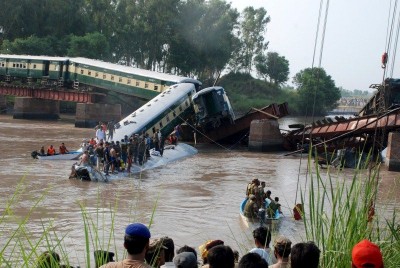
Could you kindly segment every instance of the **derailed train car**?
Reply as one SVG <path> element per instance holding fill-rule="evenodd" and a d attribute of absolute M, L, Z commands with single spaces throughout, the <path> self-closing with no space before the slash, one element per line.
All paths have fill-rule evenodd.
<path fill-rule="evenodd" d="M 206 129 L 216 128 L 223 124 L 234 124 L 235 116 L 232 107 L 224 89 L 219 86 L 214 86 L 203 89 L 194 95 L 193 98 L 194 105 L 196 116 L 197 124 L 201 126 Z"/>

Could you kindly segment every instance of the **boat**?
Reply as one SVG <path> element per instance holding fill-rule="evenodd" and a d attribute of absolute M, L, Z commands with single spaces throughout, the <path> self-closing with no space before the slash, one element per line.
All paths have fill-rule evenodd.
<path fill-rule="evenodd" d="M 43 160 L 75 160 L 79 158 L 82 154 L 84 152 L 80 149 L 81 150 L 71 151 L 65 154 L 59 154 L 57 153 L 53 155 L 49 155 L 45 154 L 45 155 L 40 154 L 36 151 L 33 151 L 31 154 L 32 157 L 36 159 Z"/>
<path fill-rule="evenodd" d="M 240 208 L 240 216 L 244 224 L 247 228 L 256 228 L 260 226 L 269 226 L 270 228 L 275 230 L 278 229 L 282 216 L 277 209 L 275 212 L 275 214 L 273 218 L 268 217 L 266 212 L 264 208 L 259 209 L 259 216 L 261 217 L 254 218 L 250 218 L 245 216 L 244 213 L 244 209 L 246 204 L 249 198 L 245 198 L 241 203 Z M 264 206 L 267 207 L 269 206 L 270 202 L 267 198 L 264 202 Z"/>
<path fill-rule="evenodd" d="M 197 154 L 197 149 L 187 144 L 183 143 L 179 143 L 175 145 L 168 145 L 164 147 L 163 157 L 159 152 L 152 149 L 150 151 L 150 156 L 147 160 L 143 165 L 139 165 L 133 164 L 129 173 L 126 171 L 120 171 L 120 172 L 111 174 L 111 172 L 107 175 L 102 171 L 97 170 L 94 166 L 80 166 L 76 163 L 73 165 L 70 177 L 84 181 L 109 182 L 107 181 L 126 178 L 133 174 L 136 174 L 148 170 L 166 165 L 169 163 Z"/>

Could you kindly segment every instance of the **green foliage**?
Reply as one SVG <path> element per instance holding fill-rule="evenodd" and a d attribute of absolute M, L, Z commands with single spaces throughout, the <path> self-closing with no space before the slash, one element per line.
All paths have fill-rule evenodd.
<path fill-rule="evenodd" d="M 13 41 L 5 40 L 1 48 L 1 53 L 8 54 L 36 55 L 47 55 L 52 56 L 56 55 L 54 48 L 57 41 L 50 37 L 40 38 L 36 36 L 31 36 L 25 39 L 23 38 L 18 38 Z"/>
<path fill-rule="evenodd" d="M 258 73 L 261 77 L 267 78 L 268 77 L 270 81 L 278 85 L 284 83 L 288 80 L 289 76 L 289 63 L 284 56 L 279 56 L 278 52 L 268 52 L 266 57 L 262 54 L 257 55 L 255 58 L 256 65 L 256 69 Z"/>
<path fill-rule="evenodd" d="M 255 9 L 252 7 L 248 7 L 243 10 L 242 19 L 238 33 L 240 41 L 238 45 L 231 63 L 231 67 L 234 72 L 243 71 L 247 73 L 251 73 L 254 63 L 254 57 L 260 54 L 267 49 L 269 43 L 264 40 L 264 33 L 265 33 L 267 24 L 270 22 L 270 18 L 267 14 L 267 11 L 263 8 Z"/>
<path fill-rule="evenodd" d="M 329 111 L 337 107 L 337 101 L 341 98 L 340 92 L 331 76 L 327 74 L 323 68 L 306 68 L 295 75 L 293 79 L 294 84 L 297 86 L 298 96 L 297 102 L 298 107 L 301 107 L 303 111 L 308 111 L 308 114 L 321 115 L 325 115 L 327 111 Z"/>
<path fill-rule="evenodd" d="M 382 215 L 377 214 L 370 222 L 369 214 L 375 202 L 378 191 L 379 170 L 381 166 L 377 165 L 366 174 L 365 167 L 360 162 L 351 179 L 338 177 L 343 173 L 335 174 L 329 169 L 326 175 L 322 174 L 319 169 L 318 164 L 312 165 L 311 152 L 308 163 L 309 167 L 310 183 L 306 186 L 308 193 L 301 196 L 305 209 L 303 216 L 306 232 L 306 239 L 315 242 L 321 250 L 320 267 L 327 268 L 348 267 L 351 262 L 351 252 L 354 245 L 364 239 L 368 239 L 380 246 L 386 267 L 397 267 L 400 262 L 400 236 L 398 235 L 399 225 L 395 223 L 397 218 L 395 211 L 389 220 L 382 220 Z M 301 192 L 306 190 L 301 188 Z"/>
<path fill-rule="evenodd" d="M 363 90 L 354 89 L 353 91 L 344 89 L 340 87 L 339 90 L 340 88 L 341 97 L 362 97 L 366 98 L 372 95 L 372 92 L 370 92 L 367 90 L 361 91 Z"/>
<path fill-rule="evenodd" d="M 85 57 L 95 59 L 105 59 L 110 57 L 109 46 L 106 37 L 102 34 L 97 32 L 95 33 L 90 33 L 83 36 L 70 36 L 69 47 L 67 52 L 68 56 L 75 57 Z"/>

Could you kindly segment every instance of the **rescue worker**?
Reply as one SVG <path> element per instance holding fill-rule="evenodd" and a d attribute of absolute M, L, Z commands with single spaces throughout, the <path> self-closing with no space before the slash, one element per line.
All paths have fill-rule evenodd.
<path fill-rule="evenodd" d="M 59 147 L 59 152 L 60 154 L 64 154 L 69 153 L 69 151 L 66 147 L 64 143 L 62 143 Z"/>
<path fill-rule="evenodd" d="M 55 153 L 55 147 L 54 149 L 53 145 L 49 145 L 51 146 L 47 149 L 47 154 L 48 156 L 53 155 L 55 155 L 56 151 Z"/>
<path fill-rule="evenodd" d="M 249 198 L 246 203 L 244 208 L 244 212 L 243 212 L 245 217 L 252 218 L 257 218 L 258 212 L 259 207 L 258 206 L 256 202 L 256 196 L 250 193 Z"/>

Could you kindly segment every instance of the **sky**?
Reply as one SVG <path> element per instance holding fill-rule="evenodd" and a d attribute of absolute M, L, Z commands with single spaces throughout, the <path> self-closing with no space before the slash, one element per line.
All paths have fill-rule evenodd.
<path fill-rule="evenodd" d="M 385 52 L 389 14 L 390 0 L 332 0 L 329 4 L 328 15 L 321 65 L 332 78 L 337 86 L 349 90 L 369 90 L 369 85 L 383 83 L 383 70 L 381 66 L 381 55 Z M 266 31 L 265 38 L 269 43 L 268 51 L 276 52 L 283 56 L 289 61 L 290 75 L 290 83 L 295 74 L 301 70 L 312 66 L 315 41 L 320 4 L 320 0 L 227 0 L 240 12 L 246 7 L 251 5 L 255 8 L 264 7 L 271 19 Z M 399 67 L 390 52 L 388 66 L 395 62 L 395 68 L 390 68 L 388 74 L 393 73 L 393 78 L 400 78 Z M 321 42 L 319 37 L 314 66 L 318 68 Z M 322 36 L 322 23 L 319 36 Z M 323 3 L 325 12 L 326 0 Z M 396 39 L 394 33 L 392 39 Z"/>

